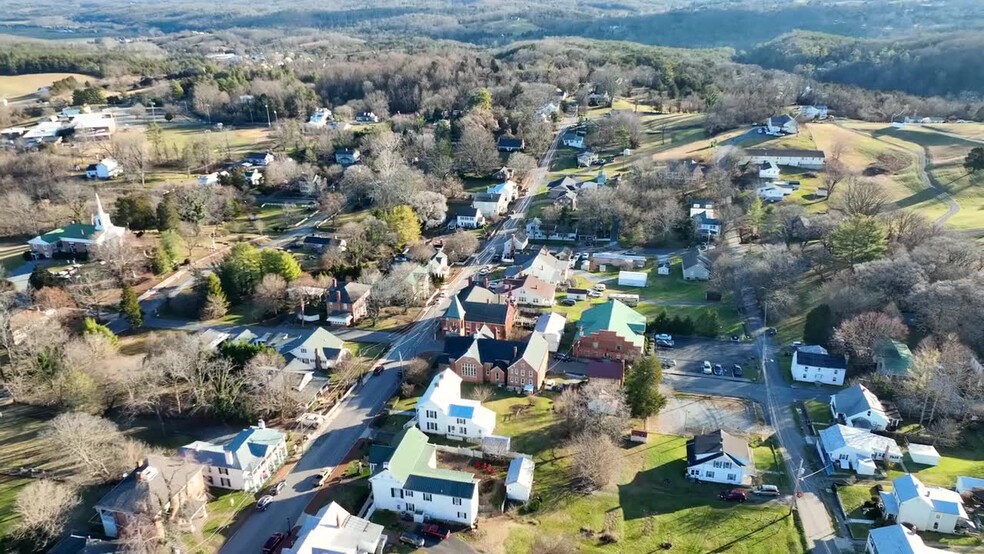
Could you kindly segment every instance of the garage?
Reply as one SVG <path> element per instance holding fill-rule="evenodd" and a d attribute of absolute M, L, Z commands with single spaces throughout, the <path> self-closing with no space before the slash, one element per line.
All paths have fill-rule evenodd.
<path fill-rule="evenodd" d="M 936 466 L 940 463 L 941 457 L 937 450 L 931 445 L 910 444 L 908 446 L 908 453 L 913 462 L 923 465 L 932 466 Z"/>
<path fill-rule="evenodd" d="M 618 279 L 618 283 L 620 286 L 645 287 L 647 282 L 647 274 L 644 272 L 620 271 Z"/>

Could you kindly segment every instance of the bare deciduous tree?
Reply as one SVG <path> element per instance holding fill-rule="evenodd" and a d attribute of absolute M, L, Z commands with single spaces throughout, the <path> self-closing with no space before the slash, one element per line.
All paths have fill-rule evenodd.
<path fill-rule="evenodd" d="M 120 283 L 124 283 L 135 277 L 136 268 L 147 261 L 140 249 L 127 236 L 122 236 L 106 240 L 94 246 L 93 253 L 96 258 L 105 262 L 105 269 Z"/>
<path fill-rule="evenodd" d="M 577 554 L 580 550 L 580 546 L 574 541 L 567 537 L 560 535 L 537 533 L 529 554 Z"/>
<path fill-rule="evenodd" d="M 81 482 L 105 482 L 116 478 L 133 464 L 131 445 L 114 423 L 103 418 L 80 412 L 67 412 L 57 416 L 48 423 L 44 436 L 62 455 L 63 459 L 77 474 Z"/>
<path fill-rule="evenodd" d="M 265 274 L 253 293 L 253 298 L 258 308 L 264 313 L 270 313 L 277 314 L 285 306 L 287 299 L 287 282 L 280 274 Z"/>
<path fill-rule="evenodd" d="M 479 402 L 485 402 L 491 398 L 494 394 L 494 390 L 492 387 L 485 385 L 480 385 L 473 388 L 470 394 L 470 398 Z"/>
<path fill-rule="evenodd" d="M 19 536 L 32 539 L 39 546 L 47 543 L 58 536 L 65 529 L 70 511 L 82 501 L 73 485 L 46 480 L 39 480 L 28 484 L 18 493 L 14 511 L 19 518 L 16 525 L 16 532 Z"/>
<path fill-rule="evenodd" d="M 849 354 L 855 363 L 864 364 L 872 364 L 874 353 L 878 342 L 885 339 L 904 340 L 908 333 L 908 329 L 900 319 L 878 312 L 863 313 L 841 323 L 834 334 L 833 343 L 838 350 Z"/>
<path fill-rule="evenodd" d="M 472 233 L 464 231 L 458 231 L 445 239 L 444 251 L 452 261 L 460 261 L 466 259 L 477 251 L 479 244 L 478 238 Z"/>
<path fill-rule="evenodd" d="M 567 445 L 571 458 L 571 472 L 575 487 L 588 492 L 602 488 L 610 484 L 620 472 L 622 459 L 620 455 L 612 455 L 619 451 L 609 436 L 601 433 L 585 433 L 575 435 Z"/>
<path fill-rule="evenodd" d="M 836 206 L 849 216 L 873 216 L 882 212 L 885 208 L 887 198 L 884 188 L 877 182 L 852 176 L 845 181 L 845 186 L 841 194 L 837 197 Z"/>

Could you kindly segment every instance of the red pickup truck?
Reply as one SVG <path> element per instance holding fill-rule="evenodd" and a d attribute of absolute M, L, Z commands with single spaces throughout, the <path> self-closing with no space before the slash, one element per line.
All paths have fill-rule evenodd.
<path fill-rule="evenodd" d="M 442 540 L 450 538 L 451 534 L 449 530 L 436 524 L 424 524 L 422 527 L 423 534 L 438 538 Z"/>

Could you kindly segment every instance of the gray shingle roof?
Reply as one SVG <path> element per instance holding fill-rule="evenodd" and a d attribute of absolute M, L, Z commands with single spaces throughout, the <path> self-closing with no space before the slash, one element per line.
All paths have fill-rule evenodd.
<path fill-rule="evenodd" d="M 841 391 L 834 395 L 834 403 L 838 412 L 842 413 L 849 417 L 870 410 L 883 411 L 883 406 L 873 394 L 860 384 L 856 384 Z"/>
<path fill-rule="evenodd" d="M 686 446 L 687 450 L 688 465 L 694 465 L 712 459 L 714 455 L 727 455 L 733 458 L 742 465 L 752 462 L 747 441 L 721 430 L 703 435 L 699 435 L 688 441 Z"/>
<path fill-rule="evenodd" d="M 462 498 L 471 498 L 475 488 L 475 484 L 470 482 L 455 481 L 433 477 L 416 475 L 409 475 L 403 488 L 413 491 Z"/>
<path fill-rule="evenodd" d="M 817 367 L 836 369 L 847 369 L 847 361 L 844 356 L 831 355 L 809 352 L 797 351 L 795 354 L 797 362 L 802 365 Z"/>
<path fill-rule="evenodd" d="M 144 513 L 157 515 L 167 502 L 186 487 L 195 478 L 201 478 L 203 468 L 199 464 L 190 462 L 184 459 L 150 455 L 141 469 L 132 472 L 99 500 L 95 507 L 111 511 L 131 514 Z"/>

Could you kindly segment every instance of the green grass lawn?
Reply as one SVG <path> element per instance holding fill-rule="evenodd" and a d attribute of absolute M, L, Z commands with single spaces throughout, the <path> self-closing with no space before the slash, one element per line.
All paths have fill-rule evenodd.
<path fill-rule="evenodd" d="M 778 453 L 767 443 L 763 444 L 752 449 L 756 469 L 760 471 L 773 472 L 783 472 L 782 461 Z"/>
<path fill-rule="evenodd" d="M 813 400 L 807 400 L 804 404 L 812 422 L 819 424 L 828 424 L 832 423 L 833 419 L 830 409 L 829 404 Z"/>
<path fill-rule="evenodd" d="M 374 359 L 381 355 L 385 351 L 388 346 L 387 344 L 373 343 L 368 343 L 346 342 L 344 346 L 354 356 L 369 359 Z"/>
<path fill-rule="evenodd" d="M 211 500 L 206 507 L 207 515 L 200 534 L 185 533 L 180 537 L 188 552 L 215 552 L 229 535 L 230 527 L 237 517 L 241 517 L 246 514 L 249 506 L 256 502 L 256 498 L 253 493 L 242 491 L 231 491 L 223 489 L 210 489 Z"/>
<path fill-rule="evenodd" d="M 537 523 L 514 528 L 505 540 L 505 551 L 510 552 L 528 552 L 536 535 L 548 534 L 565 536 L 578 543 L 584 552 L 638 552 L 656 552 L 662 542 L 671 542 L 675 552 L 720 552 L 739 553 L 804 552 L 798 531 L 787 508 L 772 503 L 763 505 L 726 503 L 715 498 L 722 486 L 690 483 L 684 480 L 686 438 L 651 434 L 649 443 L 621 449 L 611 454 L 622 458 L 623 472 L 615 487 L 584 496 L 568 492 L 553 502 L 548 502 L 527 521 Z M 617 547 L 603 546 L 597 537 L 604 528 L 608 517 L 620 539 Z M 592 529 L 594 536 L 583 534 L 581 529 Z"/>
<path fill-rule="evenodd" d="M 905 467 L 926 484 L 950 488 L 955 487 L 957 476 L 979 476 L 984 475 L 984 435 L 977 433 L 967 433 L 965 437 L 965 444 L 955 448 L 936 447 L 941 455 L 941 463 L 937 466 L 923 466 L 912 462 L 907 453 L 904 459 Z"/>
<path fill-rule="evenodd" d="M 872 498 L 872 484 L 858 484 L 854 485 L 841 486 L 837 488 L 837 494 L 845 513 L 850 518 L 867 519 L 862 508 L 863 504 Z"/>

